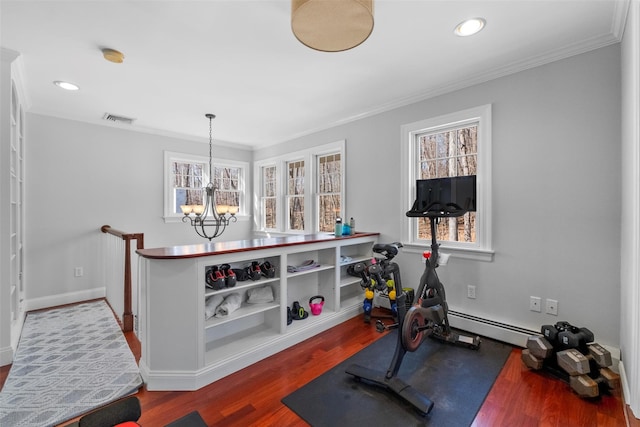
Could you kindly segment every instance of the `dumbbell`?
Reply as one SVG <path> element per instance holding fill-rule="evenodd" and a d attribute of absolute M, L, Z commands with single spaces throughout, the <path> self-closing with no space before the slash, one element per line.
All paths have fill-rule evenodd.
<path fill-rule="evenodd" d="M 600 390 L 600 386 L 606 387 L 610 389 L 616 388 L 618 386 L 620 379 L 620 375 L 607 368 L 600 368 L 598 377 L 592 378 L 588 375 L 581 375 L 571 376 L 569 382 L 571 387 L 580 397 L 587 398 L 598 397 Z"/>
<path fill-rule="evenodd" d="M 578 347 L 582 343 L 587 344 L 593 342 L 594 338 L 594 334 L 588 329 L 583 327 L 584 328 L 572 328 L 568 330 L 561 331 L 558 333 L 557 340 L 563 347 L 568 348 L 574 348 Z"/>
<path fill-rule="evenodd" d="M 527 340 L 526 349 L 522 350 L 521 358 L 524 364 L 529 368 L 537 370 L 542 368 L 544 360 L 551 356 L 553 352 L 553 347 L 546 338 L 539 336 L 530 336 Z"/>
<path fill-rule="evenodd" d="M 612 365 L 612 358 L 610 352 L 598 344 L 596 343 L 592 343 L 587 346 L 589 351 L 589 355 L 600 367 L 604 368 L 608 367 Z"/>
<path fill-rule="evenodd" d="M 556 354 L 558 363 L 569 375 L 578 375 L 588 373 L 590 370 L 590 361 L 593 361 L 599 368 L 606 368 L 612 365 L 612 360 L 610 352 L 597 343 L 593 343 L 588 346 L 589 353 L 585 355 L 577 349 L 570 349 L 561 351 Z"/>
<path fill-rule="evenodd" d="M 554 325 L 543 325 L 541 328 L 541 332 L 544 337 L 551 342 L 557 343 L 561 348 L 576 348 L 582 343 L 586 344 L 592 342 L 594 338 L 593 332 L 586 328 L 578 328 L 565 321 L 561 322 L 558 322 Z"/>
<path fill-rule="evenodd" d="M 560 367 L 571 376 L 575 376 L 587 374 L 590 372 L 590 368 L 589 359 L 577 349 L 573 348 L 565 350 L 556 353 L 557 362 Z"/>

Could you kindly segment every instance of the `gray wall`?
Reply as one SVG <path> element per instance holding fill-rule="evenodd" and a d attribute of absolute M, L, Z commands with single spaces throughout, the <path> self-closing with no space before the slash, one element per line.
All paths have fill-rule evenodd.
<path fill-rule="evenodd" d="M 164 150 L 208 156 L 208 140 L 204 137 L 202 142 L 176 139 L 104 126 L 98 126 L 39 115 L 29 114 L 27 124 L 26 222 L 26 266 L 27 298 L 33 302 L 30 307 L 42 305 L 32 301 L 60 294 L 75 293 L 104 286 L 100 261 L 101 226 L 107 224 L 116 229 L 132 233 L 145 233 L 145 248 L 184 244 L 203 243 L 188 226 L 181 222 L 165 223 L 163 218 L 164 194 Z M 249 150 L 222 146 L 214 149 L 214 159 L 229 159 L 250 162 L 252 154 Z M 247 238 L 252 222 L 245 220 L 237 223 L 225 233 L 224 237 L 231 240 Z M 83 267 L 84 275 L 78 278 L 74 276 L 74 267 Z"/>
<path fill-rule="evenodd" d="M 563 319 L 593 330 L 599 343 L 619 347 L 620 269 L 620 48 L 615 45 L 481 84 L 254 152 L 256 160 L 342 139 L 347 141 L 347 191 L 346 216 L 356 218 L 359 230 L 380 231 L 382 241 L 400 240 L 401 220 L 409 206 L 401 206 L 400 177 L 400 127 L 404 124 L 489 103 L 493 104 L 493 262 L 453 259 L 439 270 L 452 309 L 531 329 Z M 165 224 L 162 219 L 162 150 L 206 153 L 204 144 L 89 125 L 31 114 L 28 118 L 27 183 L 27 298 L 33 299 L 100 286 L 98 253 L 94 250 L 102 223 L 131 232 L 144 232 L 147 247 L 199 242 L 183 224 Z M 396 258 L 401 266 L 405 286 L 415 286 L 422 269 L 420 255 L 405 252 Z M 528 311 L 530 295 L 559 300 L 559 317 Z M 252 153 L 226 148 L 214 156 L 249 161 Z M 230 240 L 249 236 L 251 222 L 245 222 L 223 237 Z M 477 300 L 466 299 L 466 285 L 477 285 Z M 85 267 L 85 277 L 73 278 L 73 267 Z"/>
<path fill-rule="evenodd" d="M 359 230 L 380 231 L 382 241 L 401 240 L 401 219 L 410 206 L 401 206 L 400 174 L 400 127 L 404 124 L 485 104 L 492 104 L 493 246 L 495 253 L 493 263 L 453 258 L 438 270 L 446 289 L 450 307 L 455 310 L 509 324 L 536 330 L 542 325 L 564 320 L 590 328 L 600 343 L 617 347 L 619 342 L 619 307 L 620 287 L 619 260 L 621 188 L 620 161 L 620 46 L 615 45 L 514 74 L 292 141 L 286 144 L 256 151 L 255 160 L 313 145 L 346 138 L 347 156 L 347 193 L 346 216 L 355 216 Z M 403 285 L 416 287 L 423 266 L 420 255 L 405 252 L 396 259 L 401 266 Z M 559 317 L 529 311 L 529 299 L 531 295 L 540 297 L 547 298 L 559 300 Z M 466 290 L 468 284 L 477 285 L 477 300 L 467 299 Z"/>

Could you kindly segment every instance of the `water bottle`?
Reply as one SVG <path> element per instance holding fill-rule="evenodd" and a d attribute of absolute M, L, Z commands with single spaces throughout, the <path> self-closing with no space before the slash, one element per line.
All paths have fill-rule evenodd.
<path fill-rule="evenodd" d="M 350 233 L 352 236 L 355 232 L 355 221 L 353 217 L 351 217 L 349 223 L 350 229 Z"/>
<path fill-rule="evenodd" d="M 335 229 L 334 233 L 336 237 L 342 236 L 343 228 L 342 220 L 341 217 L 336 217 L 335 228 Z"/>

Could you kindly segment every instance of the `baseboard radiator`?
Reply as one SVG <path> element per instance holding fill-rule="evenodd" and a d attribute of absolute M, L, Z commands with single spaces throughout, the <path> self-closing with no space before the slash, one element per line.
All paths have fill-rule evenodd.
<path fill-rule="evenodd" d="M 532 330 L 511 325 L 495 321 L 488 319 L 470 315 L 449 309 L 448 314 L 450 326 L 463 330 L 521 347 L 526 347 L 527 338 L 532 335 L 539 335 L 539 331 Z"/>
<path fill-rule="evenodd" d="M 520 347 L 525 348 L 528 337 L 534 335 L 540 335 L 540 331 L 532 330 L 475 316 L 470 315 L 452 310 L 448 310 L 448 314 L 449 322 L 452 327 L 490 338 Z M 616 348 L 600 343 L 604 347 L 611 353 L 613 364 L 611 368 L 617 372 L 620 355 L 620 349 Z"/>

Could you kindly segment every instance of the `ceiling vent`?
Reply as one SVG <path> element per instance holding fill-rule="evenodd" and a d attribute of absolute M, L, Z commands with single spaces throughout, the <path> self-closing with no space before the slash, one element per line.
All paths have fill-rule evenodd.
<path fill-rule="evenodd" d="M 123 116 L 114 115 L 114 114 L 105 113 L 103 117 L 104 120 L 121 123 L 128 124 L 132 124 L 136 119 Z"/>

